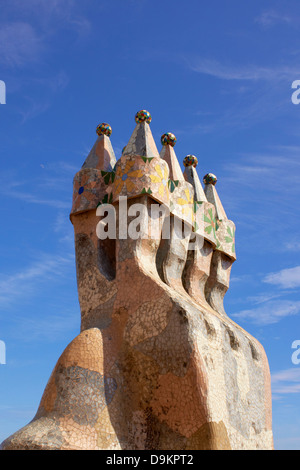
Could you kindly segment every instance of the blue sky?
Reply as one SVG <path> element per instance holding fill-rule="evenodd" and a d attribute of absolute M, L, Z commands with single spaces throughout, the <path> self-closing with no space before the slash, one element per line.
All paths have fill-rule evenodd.
<path fill-rule="evenodd" d="M 292 103 L 292 82 L 300 79 L 300 5 L 298 0 L 280 1 L 254 0 L 245 3 L 238 0 L 185 1 L 171 0 L 86 0 L 80 3 L 73 0 L 0 0 L 0 79 L 6 83 L 6 105 L 0 105 L 1 203 L 0 288 L 0 339 L 6 343 L 7 364 L 0 366 L 0 441 L 32 419 L 50 374 L 63 349 L 79 333 L 80 315 L 77 295 L 72 225 L 69 221 L 73 176 L 80 168 L 96 138 L 95 129 L 99 122 L 109 122 L 113 129 L 111 140 L 118 159 L 134 128 L 134 115 L 140 109 L 148 109 L 152 115 L 151 129 L 160 151 L 160 135 L 170 131 L 177 136 L 176 152 L 180 163 L 187 154 L 197 155 L 199 177 L 211 171 L 218 176 L 217 188 L 228 216 L 237 224 L 237 258 L 232 270 L 231 286 L 225 301 L 227 313 L 262 343 L 268 355 L 272 375 L 274 440 L 276 449 L 300 449 L 300 366 L 292 363 L 292 343 L 300 338 L 300 258 L 298 203 L 300 195 L 300 107 Z"/>

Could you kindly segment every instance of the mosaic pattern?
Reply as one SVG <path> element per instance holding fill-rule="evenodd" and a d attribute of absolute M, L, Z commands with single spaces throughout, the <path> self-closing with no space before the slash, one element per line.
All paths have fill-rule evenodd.
<path fill-rule="evenodd" d="M 192 225 L 193 221 L 193 205 L 194 201 L 193 196 L 193 192 L 191 192 L 189 188 L 185 188 L 182 192 L 182 196 L 177 198 L 176 201 L 176 205 L 178 208 L 178 205 L 181 206 L 181 216 L 183 220 L 187 219 Z"/>
<path fill-rule="evenodd" d="M 108 194 L 107 192 L 103 198 L 97 205 L 98 208 L 101 205 L 108 204 L 112 204 L 113 200 L 113 195 L 112 193 Z"/>
<path fill-rule="evenodd" d="M 216 185 L 217 181 L 217 177 L 213 174 L 211 173 L 209 173 L 205 175 L 203 179 L 204 184 L 209 184 Z"/>
<path fill-rule="evenodd" d="M 214 239 L 216 239 L 217 238 L 216 233 L 219 227 L 217 220 L 211 208 L 209 210 L 208 208 L 207 216 L 205 213 L 204 217 L 204 221 L 206 222 L 205 232 L 208 234 L 213 233 Z"/>
<path fill-rule="evenodd" d="M 174 134 L 173 134 L 169 132 L 164 134 L 161 137 L 161 141 L 162 145 L 171 145 L 173 148 L 175 145 L 177 140 Z"/>
<path fill-rule="evenodd" d="M 106 123 L 102 123 L 96 127 L 96 132 L 99 136 L 104 135 L 110 137 L 112 133 L 112 129 L 110 125 Z"/>
<path fill-rule="evenodd" d="M 150 178 L 152 183 L 155 183 L 159 185 L 158 187 L 158 191 L 162 198 L 164 197 L 166 192 L 168 188 L 168 169 L 166 165 L 163 169 L 158 163 L 154 168 L 155 169 L 155 173 L 149 175 Z"/>
<path fill-rule="evenodd" d="M 137 112 L 135 116 L 135 119 L 136 123 L 140 123 L 145 122 L 149 124 L 151 123 L 152 119 L 151 114 L 146 110 L 142 110 L 138 112 Z"/>
<path fill-rule="evenodd" d="M 140 170 L 133 170 L 132 168 L 136 162 L 133 161 L 127 161 L 124 170 L 119 166 L 117 167 L 115 175 L 114 192 L 116 198 L 121 192 L 124 187 L 127 193 L 131 193 L 136 188 L 135 179 L 140 178 L 145 174 Z"/>
<path fill-rule="evenodd" d="M 4 441 L 0 449 L 85 450 L 248 450 L 273 448 L 270 375 L 266 354 L 259 342 L 228 317 L 224 309 L 223 300 L 229 285 L 231 268 L 235 257 L 235 226 L 227 217 L 215 189 L 209 184 L 215 203 L 194 200 L 192 183 L 171 177 L 169 165 L 156 155 L 155 146 L 142 142 L 149 134 L 136 132 L 131 139 L 128 152 L 116 164 L 102 169 L 90 168 L 79 171 L 74 179 L 74 202 L 76 209 L 70 216 L 74 228 L 78 293 L 81 313 L 81 332 L 66 348 L 56 364 L 44 392 L 37 413 L 31 422 Z M 121 238 L 102 240 L 97 239 L 96 229 L 99 219 L 96 214 L 95 198 L 98 204 L 113 203 L 118 214 L 120 195 L 128 195 L 128 210 L 136 203 L 144 205 L 139 222 L 149 231 L 155 221 L 157 228 L 156 238 L 148 235 L 142 239 Z M 154 215 L 150 210 L 152 202 L 162 202 L 171 208 L 169 237 L 163 238 L 164 214 Z M 183 225 L 183 221 L 190 221 L 187 232 L 179 239 L 175 229 Z M 128 216 L 125 222 L 128 229 L 133 219 Z M 189 244 L 197 241 L 193 250 Z M 150 126 L 137 126 L 138 130 Z M 199 230 L 194 225 L 199 222 Z"/>
<path fill-rule="evenodd" d="M 141 156 L 142 159 L 145 163 L 150 162 L 151 162 L 154 157 L 149 157 Z"/>
<path fill-rule="evenodd" d="M 225 237 L 225 242 L 231 244 L 231 247 L 232 253 L 235 253 L 235 227 L 232 228 L 228 226 L 227 229 L 228 236 Z"/>
<path fill-rule="evenodd" d="M 188 155 L 184 158 L 183 163 L 183 164 L 185 167 L 192 166 L 196 167 L 198 163 L 198 158 L 193 155 Z"/>
<path fill-rule="evenodd" d="M 168 187 L 169 171 L 168 166 L 165 162 L 158 158 L 153 157 L 149 158 L 141 156 L 127 155 L 123 155 L 116 165 L 114 181 L 108 187 L 107 191 L 113 193 L 113 201 L 117 202 L 120 196 L 125 196 L 128 198 L 133 198 L 141 194 L 147 193 L 152 195 L 152 198 L 169 206 L 169 199 L 170 197 Z"/>
<path fill-rule="evenodd" d="M 232 260 L 232 262 L 236 260 L 235 245 L 235 225 L 232 221 L 228 220 L 227 216 L 221 202 L 214 184 L 206 184 L 205 189 L 205 194 L 208 201 L 214 205 L 215 209 L 216 227 L 215 232 L 217 243 L 216 249 L 221 252 Z"/>
<path fill-rule="evenodd" d="M 73 186 L 73 200 L 72 213 L 75 213 L 95 208 L 100 200 L 106 192 L 106 184 L 100 170 L 94 169 L 85 169 L 78 172 L 75 176 Z"/>
<path fill-rule="evenodd" d="M 170 193 L 173 193 L 176 188 L 177 186 L 178 188 L 179 180 L 173 180 L 169 179 L 168 182 L 168 186 Z"/>
<path fill-rule="evenodd" d="M 196 233 L 206 241 L 209 242 L 212 248 L 216 248 L 218 242 L 216 234 L 219 227 L 216 217 L 215 211 L 215 207 L 211 204 L 205 201 L 194 201 L 193 209 L 194 213 L 194 232 Z"/>
<path fill-rule="evenodd" d="M 235 224 L 231 221 L 226 220 L 217 222 L 218 226 L 218 230 L 216 234 L 218 243 L 217 244 L 217 250 L 224 252 L 228 256 L 235 260 L 236 259 L 235 244 Z"/>

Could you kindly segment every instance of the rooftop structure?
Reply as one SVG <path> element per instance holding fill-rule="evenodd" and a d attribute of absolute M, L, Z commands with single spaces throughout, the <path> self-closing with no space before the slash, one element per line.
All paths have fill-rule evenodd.
<path fill-rule="evenodd" d="M 105 122 L 97 127 L 97 140 L 79 172 L 74 177 L 73 203 L 70 218 L 74 227 L 78 292 L 81 311 L 81 332 L 66 348 L 57 362 L 42 397 L 37 413 L 31 422 L 2 443 L 2 449 L 106 449 L 144 450 L 273 449 L 270 376 L 267 357 L 261 344 L 232 320 L 224 307 L 224 297 L 229 287 L 231 268 L 236 259 L 235 240 L 235 225 L 227 216 L 217 191 L 217 177 L 211 173 L 204 175 L 204 188 L 197 173 L 202 158 L 188 154 L 183 161 L 183 173 L 175 152 L 176 137 L 170 131 L 162 135 L 160 153 L 150 130 L 151 114 L 143 109 L 135 115 L 136 126 L 120 158 L 116 160 L 110 138 L 113 129 Z M 104 233 L 113 234 L 105 238 Z"/>

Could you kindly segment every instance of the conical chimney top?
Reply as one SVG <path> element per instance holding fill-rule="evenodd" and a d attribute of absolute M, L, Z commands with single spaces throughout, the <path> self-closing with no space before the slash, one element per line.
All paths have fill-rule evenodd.
<path fill-rule="evenodd" d="M 184 179 L 182 171 L 175 152 L 174 147 L 176 143 L 176 138 L 174 134 L 169 132 L 161 136 L 162 149 L 160 153 L 160 157 L 168 163 L 169 169 L 169 178 L 174 181 L 178 180 L 179 181 L 184 181 Z"/>
<path fill-rule="evenodd" d="M 183 159 L 183 164 L 185 168 L 184 175 L 185 180 L 189 182 L 193 186 L 194 190 L 194 200 L 201 202 L 207 202 L 207 200 L 199 178 L 196 168 L 198 163 L 198 158 L 193 155 L 188 155 Z"/>
<path fill-rule="evenodd" d="M 110 137 L 112 130 L 110 125 L 106 123 L 103 123 L 97 126 L 96 131 L 98 138 L 85 161 L 81 168 L 84 169 L 91 168 L 109 172 L 113 169 L 116 163 L 116 159 L 113 148 L 111 144 Z"/>
<path fill-rule="evenodd" d="M 142 110 L 137 112 L 135 116 L 136 126 L 130 139 L 128 143 L 123 150 L 122 155 L 137 155 L 148 158 L 159 157 L 159 155 L 152 133 L 149 125 L 152 119 L 150 114 L 147 110 Z"/>
<path fill-rule="evenodd" d="M 224 220 L 228 220 L 228 218 L 222 204 L 218 194 L 215 186 L 217 182 L 217 178 L 214 174 L 210 173 L 209 173 L 204 176 L 203 181 L 205 185 L 204 190 L 208 202 L 209 202 L 215 205 L 217 218 L 221 221 Z"/>

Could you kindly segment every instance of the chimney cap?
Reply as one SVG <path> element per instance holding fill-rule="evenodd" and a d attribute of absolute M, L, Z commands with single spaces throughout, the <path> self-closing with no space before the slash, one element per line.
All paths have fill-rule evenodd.
<path fill-rule="evenodd" d="M 146 110 L 141 110 L 137 112 L 135 116 L 135 120 L 137 124 L 143 122 L 147 122 L 149 125 L 152 119 L 151 114 Z"/>
<path fill-rule="evenodd" d="M 215 186 L 217 182 L 217 178 L 214 174 L 210 173 L 209 173 L 204 176 L 203 181 L 205 185 L 211 184 Z"/>
<path fill-rule="evenodd" d="M 110 137 L 112 133 L 112 129 L 110 125 L 106 123 L 102 123 L 98 125 L 96 129 L 96 132 L 98 136 L 105 135 L 109 137 Z"/>
<path fill-rule="evenodd" d="M 173 147 L 175 146 L 177 140 L 174 134 L 170 132 L 167 132 L 161 136 L 161 142 L 163 146 L 169 145 Z"/>
<path fill-rule="evenodd" d="M 184 158 L 183 163 L 183 165 L 186 167 L 192 166 L 196 168 L 196 167 L 198 164 L 198 160 L 196 156 L 192 155 L 188 155 Z"/>

